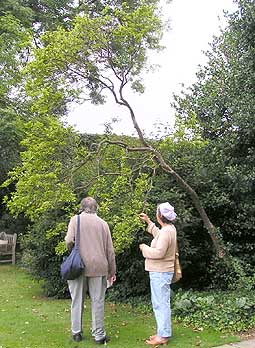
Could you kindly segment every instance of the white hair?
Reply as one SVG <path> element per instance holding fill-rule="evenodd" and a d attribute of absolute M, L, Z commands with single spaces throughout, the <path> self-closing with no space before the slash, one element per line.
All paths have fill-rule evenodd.
<path fill-rule="evenodd" d="M 83 198 L 80 204 L 81 211 L 85 212 L 86 213 L 90 213 L 92 214 L 97 212 L 98 206 L 98 205 L 95 199 L 91 197 L 85 197 L 87 198 Z"/>

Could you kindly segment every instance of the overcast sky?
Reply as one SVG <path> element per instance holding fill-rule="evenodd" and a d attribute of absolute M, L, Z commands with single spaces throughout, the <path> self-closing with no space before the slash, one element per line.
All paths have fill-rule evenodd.
<path fill-rule="evenodd" d="M 208 49 L 208 43 L 212 41 L 213 35 L 218 35 L 220 26 L 224 27 L 225 22 L 223 14 L 223 9 L 232 12 L 235 8 L 232 0 L 173 0 L 171 3 L 163 6 L 164 14 L 165 19 L 170 18 L 171 31 L 165 33 L 162 43 L 167 48 L 158 54 L 154 52 L 149 57 L 149 62 L 153 64 L 159 64 L 160 68 L 156 72 L 147 73 L 144 77 L 145 93 L 141 95 L 129 92 L 127 98 L 135 112 L 139 125 L 148 135 L 156 129 L 155 124 L 160 123 L 165 125 L 174 123 L 174 111 L 170 108 L 170 103 L 172 99 L 172 94 L 180 91 L 182 82 L 187 86 L 192 84 L 195 80 L 195 74 L 199 64 L 205 64 L 205 58 L 202 51 Z M 101 106 L 95 106 L 88 103 L 81 105 L 72 105 L 67 121 L 69 124 L 74 125 L 77 130 L 86 133 L 103 133 L 105 128 L 103 123 L 110 122 L 113 117 L 119 117 L 119 122 L 114 125 L 113 129 L 115 133 L 128 135 L 135 134 L 133 126 L 129 115 L 125 108 L 117 106 L 111 96 L 109 95 L 107 103 Z"/>

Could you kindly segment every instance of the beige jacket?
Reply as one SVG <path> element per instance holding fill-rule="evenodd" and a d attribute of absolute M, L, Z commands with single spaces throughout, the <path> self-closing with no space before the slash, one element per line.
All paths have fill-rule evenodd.
<path fill-rule="evenodd" d="M 145 263 L 145 271 L 166 272 L 174 272 L 175 251 L 176 247 L 176 229 L 174 225 L 169 225 L 165 226 L 160 229 L 151 221 L 148 226 L 147 231 L 152 234 L 154 238 L 151 243 L 151 246 L 145 245 L 142 250 L 143 256 L 146 258 Z"/>
<path fill-rule="evenodd" d="M 109 277 L 115 275 L 116 271 L 115 255 L 113 247 L 112 240 L 108 224 L 96 214 L 90 214 L 82 212 L 80 215 L 80 242 L 79 246 L 80 254 L 85 264 L 85 276 L 93 277 L 100 276 L 105 276 Z M 76 233 L 77 223 L 77 215 L 72 217 L 69 223 L 68 230 L 65 239 L 67 246 L 74 242 Z"/>

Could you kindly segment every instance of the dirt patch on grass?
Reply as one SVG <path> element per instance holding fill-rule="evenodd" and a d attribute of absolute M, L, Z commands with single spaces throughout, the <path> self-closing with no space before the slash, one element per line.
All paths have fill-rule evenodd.
<path fill-rule="evenodd" d="M 254 328 L 252 329 L 251 329 L 247 331 L 240 334 L 239 335 L 241 340 L 247 340 L 255 338 L 255 328 Z"/>

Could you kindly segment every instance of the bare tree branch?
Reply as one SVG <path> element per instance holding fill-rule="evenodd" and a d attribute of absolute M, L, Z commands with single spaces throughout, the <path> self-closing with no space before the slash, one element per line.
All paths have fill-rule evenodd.
<path fill-rule="evenodd" d="M 75 191 L 77 191 L 81 189 L 86 189 L 90 187 L 92 185 L 98 180 L 99 180 L 100 177 L 111 176 L 117 176 L 122 174 L 118 172 L 119 173 L 113 172 L 111 172 L 107 173 L 109 172 L 106 173 L 98 174 L 96 177 L 89 181 L 85 184 L 81 186 L 77 186 L 74 190 Z"/>

